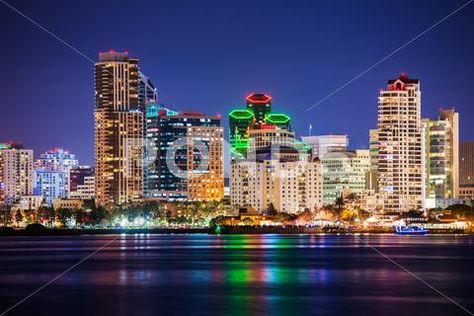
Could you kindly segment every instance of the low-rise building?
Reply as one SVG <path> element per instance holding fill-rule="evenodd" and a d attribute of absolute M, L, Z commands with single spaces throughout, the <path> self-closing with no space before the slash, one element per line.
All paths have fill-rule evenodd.
<path fill-rule="evenodd" d="M 55 210 L 60 209 L 64 209 L 77 210 L 82 209 L 84 205 L 84 201 L 79 199 L 55 199 L 53 203 L 53 207 Z"/>
<path fill-rule="evenodd" d="M 19 202 L 12 206 L 12 211 L 21 210 L 19 211 L 31 210 L 35 210 L 39 208 L 43 203 L 43 196 L 29 195 L 27 196 L 22 196 L 19 201 Z"/>

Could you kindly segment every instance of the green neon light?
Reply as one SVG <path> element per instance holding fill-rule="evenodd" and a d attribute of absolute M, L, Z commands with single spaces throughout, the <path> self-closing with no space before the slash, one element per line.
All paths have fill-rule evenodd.
<path fill-rule="evenodd" d="M 238 109 L 230 112 L 229 115 L 230 117 L 235 119 L 240 120 L 244 119 L 249 120 L 253 118 L 254 117 L 254 113 L 253 115 L 252 111 L 245 109 Z"/>
<path fill-rule="evenodd" d="M 291 119 L 288 115 L 281 113 L 270 113 L 265 116 L 265 118 L 266 122 L 272 124 L 285 124 L 289 123 Z"/>

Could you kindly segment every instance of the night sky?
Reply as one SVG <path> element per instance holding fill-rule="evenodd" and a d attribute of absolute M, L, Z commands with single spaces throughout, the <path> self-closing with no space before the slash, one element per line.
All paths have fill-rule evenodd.
<path fill-rule="evenodd" d="M 152 79 L 159 92 L 159 101 L 176 110 L 198 110 L 209 113 L 221 113 L 225 118 L 230 109 L 244 105 L 244 98 L 250 92 L 264 92 L 274 96 L 273 109 L 290 114 L 298 136 L 308 133 L 309 123 L 313 124 L 313 134 L 330 133 L 349 133 L 351 148 L 368 148 L 368 129 L 375 127 L 378 90 L 402 72 L 421 80 L 423 116 L 436 117 L 439 106 L 454 106 L 460 112 L 461 140 L 474 140 L 474 130 L 470 125 L 474 115 L 473 79 L 474 75 L 474 2 L 408 47 L 309 112 L 306 109 L 356 75 L 453 11 L 468 0 L 458 1 L 254 1 L 117 1 L 5 0 L 96 61 L 99 52 L 111 49 L 128 51 L 130 55 L 140 58 L 141 70 Z M 1 68 L 0 75 L 1 92 L 0 141 L 15 140 L 35 149 L 35 155 L 49 148 L 61 146 L 75 152 L 81 163 L 93 165 L 93 64 L 70 49 L 4 5 L 0 3 Z"/>

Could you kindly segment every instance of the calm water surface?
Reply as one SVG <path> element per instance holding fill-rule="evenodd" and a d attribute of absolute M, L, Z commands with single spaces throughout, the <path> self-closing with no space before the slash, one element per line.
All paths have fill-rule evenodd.
<path fill-rule="evenodd" d="M 365 244 L 361 239 L 384 253 L 468 309 L 474 312 L 474 241 L 472 236 L 411 236 L 373 235 L 369 236 L 333 235 L 245 235 L 223 236 L 193 235 L 141 235 L 58 237 L 0 237 L 0 314 L 9 307 L 109 241 L 117 238 L 104 249 L 13 310 L 6 315 L 164 315 L 185 314 L 266 315 L 470 315 L 408 274 Z"/>

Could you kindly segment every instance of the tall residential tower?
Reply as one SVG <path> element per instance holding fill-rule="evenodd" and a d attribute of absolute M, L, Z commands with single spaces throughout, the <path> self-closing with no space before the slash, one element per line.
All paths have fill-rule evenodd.
<path fill-rule="evenodd" d="M 128 203 L 142 200 L 144 188 L 144 163 L 145 111 L 147 102 L 156 100 L 156 93 L 148 79 L 139 70 L 139 60 L 128 56 L 127 52 L 116 52 L 113 51 L 99 54 L 99 61 L 95 65 L 95 150 L 96 200 L 99 205 Z"/>
<path fill-rule="evenodd" d="M 387 90 L 381 90 L 378 100 L 378 128 L 377 132 L 378 138 L 377 142 L 378 156 L 378 180 L 379 192 L 384 202 L 384 210 L 390 212 L 399 212 L 422 208 L 424 199 L 424 175 L 423 148 L 421 118 L 421 98 L 420 83 L 418 79 L 412 79 L 403 74 L 399 77 L 388 81 Z"/>

